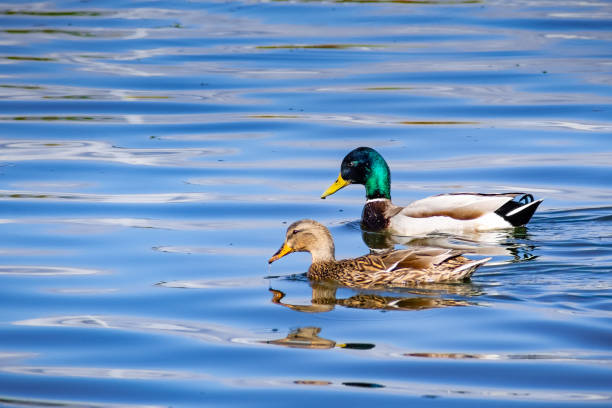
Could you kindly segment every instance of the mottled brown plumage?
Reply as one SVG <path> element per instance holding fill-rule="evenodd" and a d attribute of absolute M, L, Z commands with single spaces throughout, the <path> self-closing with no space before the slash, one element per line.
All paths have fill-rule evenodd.
<path fill-rule="evenodd" d="M 308 271 L 308 278 L 315 281 L 333 281 L 345 286 L 366 288 L 388 286 L 401 286 L 425 283 L 459 281 L 469 278 L 477 268 L 487 262 L 490 258 L 475 261 L 464 257 L 459 251 L 434 248 L 424 248 L 400 250 L 392 250 L 378 254 L 371 254 L 352 259 L 335 260 L 333 239 L 325 226 L 313 220 L 302 220 L 289 225 L 284 244 L 269 261 L 270 263 L 292 252 L 311 252 L 312 263 Z"/>

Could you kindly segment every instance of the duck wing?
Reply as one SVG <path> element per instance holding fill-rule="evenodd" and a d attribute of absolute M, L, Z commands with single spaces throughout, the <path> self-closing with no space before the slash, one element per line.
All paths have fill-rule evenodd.
<path fill-rule="evenodd" d="M 462 280 L 469 277 L 477 268 L 492 258 L 488 258 L 474 261 L 461 256 L 461 252 L 456 250 L 433 248 L 420 248 L 412 250 L 395 250 L 380 254 L 370 254 L 357 258 L 340 261 L 335 264 L 334 271 L 329 274 L 330 278 L 344 285 L 360 287 L 396 286 L 432 282 L 445 282 Z"/>
<path fill-rule="evenodd" d="M 515 226 L 526 224 L 533 214 L 542 200 L 534 201 L 533 196 L 530 194 L 518 193 L 487 194 L 477 193 L 454 193 L 437 195 L 418 200 L 403 208 L 399 214 L 405 216 L 416 218 L 423 218 L 439 216 L 445 216 L 460 220 L 470 220 L 478 218 L 486 214 L 495 213 Z"/>
<path fill-rule="evenodd" d="M 441 253 L 454 253 L 451 257 L 460 255 L 460 252 L 446 249 L 432 249 L 432 251 L 436 251 L 433 257 L 428 249 L 422 250 L 393 250 L 379 254 L 369 254 L 356 258 L 343 260 L 336 263 L 337 268 L 344 272 L 373 274 L 390 272 L 396 269 L 402 269 L 406 268 L 415 269 L 425 269 L 435 264 L 435 262 L 442 262 L 449 257 Z"/>
<path fill-rule="evenodd" d="M 466 279 L 470 277 L 476 269 L 488 262 L 492 258 L 486 258 L 478 260 L 473 260 L 463 257 L 461 251 L 437 248 L 427 248 L 409 251 L 404 258 L 397 260 L 403 254 L 391 253 L 384 260 L 390 263 L 396 261 L 396 263 L 389 265 L 386 281 L 390 283 L 423 282 L 439 282 L 458 281 Z"/>
<path fill-rule="evenodd" d="M 390 271 L 398 269 L 421 270 L 426 270 L 440 265 L 449 260 L 461 256 L 462 252 L 455 250 L 440 248 L 422 248 L 414 250 L 398 250 L 392 251 L 378 255 L 384 265 L 386 271 Z"/>

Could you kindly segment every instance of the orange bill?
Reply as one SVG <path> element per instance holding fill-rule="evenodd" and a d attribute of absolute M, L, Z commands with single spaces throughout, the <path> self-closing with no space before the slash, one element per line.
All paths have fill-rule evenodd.
<path fill-rule="evenodd" d="M 285 242 L 282 247 L 269 259 L 268 263 L 272 264 L 271 263 L 277 260 L 294 251 L 293 248 L 289 247 Z"/>

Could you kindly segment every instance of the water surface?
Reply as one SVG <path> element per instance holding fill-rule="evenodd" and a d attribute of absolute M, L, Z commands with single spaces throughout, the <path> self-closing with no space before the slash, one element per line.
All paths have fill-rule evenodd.
<path fill-rule="evenodd" d="M 411 404 L 417 406 L 579 407 L 611 404 L 612 287 L 612 143 L 612 8 L 607 1 L 200 1 L 92 2 L 58 1 L 0 3 L 0 406 L 140 407 L 145 406 L 358 406 Z M 525 191 L 545 200 L 527 228 L 468 236 L 439 235 L 405 240 L 402 244 L 462 247 L 476 257 L 494 257 L 467 283 L 371 291 L 337 288 L 334 302 L 316 302 L 324 288 L 312 287 L 303 275 L 310 261 L 306 254 L 292 254 L 269 268 L 266 261 L 281 244 L 287 224 L 302 218 L 315 218 L 331 228 L 339 258 L 366 254 L 373 238 L 358 229 L 364 189 L 354 185 L 322 201 L 318 197 L 335 178 L 343 155 L 364 144 L 382 152 L 393 172 L 392 199 L 400 205 L 432 194 L 454 191 Z"/>

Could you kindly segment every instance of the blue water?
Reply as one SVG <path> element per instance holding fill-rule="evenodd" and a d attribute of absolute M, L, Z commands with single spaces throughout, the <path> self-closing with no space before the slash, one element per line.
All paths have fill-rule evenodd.
<path fill-rule="evenodd" d="M 327 1 L 65 1 L 0 3 L 0 406 L 136 407 L 301 406 L 560 407 L 609 406 L 612 400 L 612 3 L 605 1 L 489 1 L 373 2 Z M 303 278 L 310 261 L 307 254 L 293 254 L 268 267 L 267 260 L 281 245 L 288 222 L 311 217 L 330 227 L 340 259 L 365 254 L 375 238 L 361 233 L 358 223 L 364 199 L 363 187 L 353 185 L 322 201 L 318 197 L 336 178 L 343 155 L 362 144 L 378 149 L 391 165 L 393 202 L 403 204 L 433 194 L 455 191 L 525 191 L 545 200 L 527 228 L 465 236 L 438 235 L 405 240 L 397 247 L 423 245 L 463 248 L 474 257 L 494 257 L 466 283 L 371 291 L 337 288 L 335 303 L 312 302 L 322 291 Z"/>

